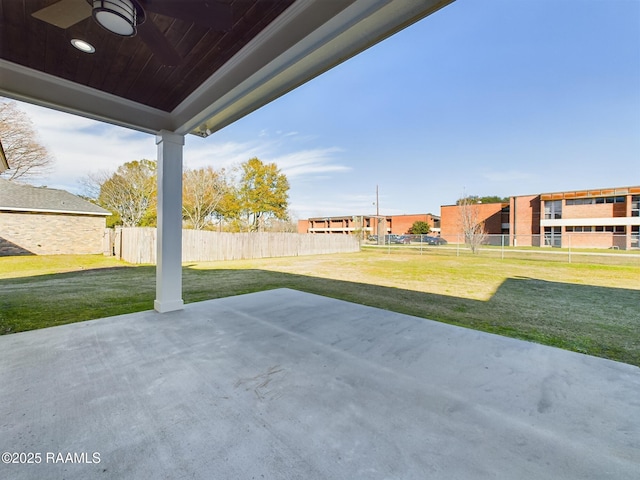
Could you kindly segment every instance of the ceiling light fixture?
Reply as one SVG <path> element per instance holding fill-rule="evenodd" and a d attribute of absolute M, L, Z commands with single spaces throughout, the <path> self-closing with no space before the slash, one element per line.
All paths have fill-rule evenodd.
<path fill-rule="evenodd" d="M 131 0 L 92 0 L 92 14 L 97 23 L 107 30 L 118 35 L 128 37 L 136 35 L 137 15 L 138 14 L 136 4 Z"/>
<path fill-rule="evenodd" d="M 95 52 L 95 48 L 89 43 L 83 40 L 75 38 L 71 40 L 71 44 L 76 48 L 81 51 L 85 53 L 93 53 Z"/>

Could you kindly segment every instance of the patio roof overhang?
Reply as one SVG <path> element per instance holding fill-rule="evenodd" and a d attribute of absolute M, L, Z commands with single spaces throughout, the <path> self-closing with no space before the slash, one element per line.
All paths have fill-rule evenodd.
<path fill-rule="evenodd" d="M 65 30 L 34 18 L 31 14 L 59 0 L 0 0 L 0 95 L 153 134 L 164 129 L 182 135 L 190 133 L 205 137 L 253 111 L 411 24 L 442 8 L 454 0 L 239 0 L 220 2 L 230 4 L 234 12 L 234 26 L 227 32 L 212 32 L 182 20 L 154 14 L 146 21 L 155 21 L 158 26 L 166 25 L 164 32 L 167 39 L 178 38 L 177 48 L 183 57 L 179 65 L 164 66 L 139 39 L 118 39 L 104 31 L 89 18 Z M 68 37 L 81 37 L 97 44 L 95 54 L 86 54 L 73 49 Z"/>
<path fill-rule="evenodd" d="M 155 310 L 165 312 L 182 308 L 181 242 L 182 214 L 182 153 L 185 134 L 206 137 L 408 26 L 449 4 L 455 0 L 216 0 L 192 0 L 181 2 L 170 0 L 135 0 L 144 10 L 139 35 L 122 37 L 106 31 L 91 18 L 91 10 L 85 0 L 0 0 L 0 95 L 156 135 L 158 150 L 158 224 Z M 42 10 L 51 7 L 67 12 L 53 21 L 43 21 Z M 95 47 L 94 53 L 81 52 L 70 44 L 75 39 L 86 41 Z M 218 26 L 213 10 L 227 12 L 227 25 Z M 150 29 L 155 33 L 150 37 L 141 33 Z"/>

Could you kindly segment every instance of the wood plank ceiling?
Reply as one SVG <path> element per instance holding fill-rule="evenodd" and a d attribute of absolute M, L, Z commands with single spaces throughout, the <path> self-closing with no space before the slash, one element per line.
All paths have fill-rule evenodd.
<path fill-rule="evenodd" d="M 20 65 L 168 112 L 172 110 L 296 0 L 217 0 L 232 7 L 232 23 L 229 31 L 217 31 L 183 20 L 147 12 L 147 20 L 154 23 L 182 58 L 176 66 L 163 65 L 138 35 L 127 38 L 108 33 L 90 17 L 66 29 L 56 27 L 33 17 L 32 13 L 57 2 L 59 0 L 0 0 L 0 58 Z M 97 50 L 92 54 L 83 53 L 70 44 L 72 37 L 89 41 Z M 186 0 L 186 4 L 200 0 Z"/>

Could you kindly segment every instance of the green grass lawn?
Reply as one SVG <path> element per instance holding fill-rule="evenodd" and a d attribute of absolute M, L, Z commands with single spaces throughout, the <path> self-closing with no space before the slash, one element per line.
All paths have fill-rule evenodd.
<path fill-rule="evenodd" d="M 368 250 L 361 253 L 192 264 L 184 265 L 183 284 L 185 303 L 282 287 L 291 288 L 499 334 L 510 336 L 621 361 L 640 366 L 640 267 L 636 265 L 593 265 L 469 256 L 460 257 L 396 252 L 389 254 L 381 250 Z M 100 256 L 0 257 L 0 333 L 4 334 L 131 312 L 152 309 L 155 294 L 155 268 L 151 266 L 131 266 L 117 260 Z"/>

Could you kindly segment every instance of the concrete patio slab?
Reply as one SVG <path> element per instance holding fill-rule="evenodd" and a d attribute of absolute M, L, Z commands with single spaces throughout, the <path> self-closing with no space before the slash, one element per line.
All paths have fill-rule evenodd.
<path fill-rule="evenodd" d="M 295 291 L 282 289 L 186 305 L 185 311 L 160 314 L 150 311 L 0 337 L 0 452 L 4 452 L 0 479 L 437 479 L 640 479 L 640 371 L 637 367 Z"/>

